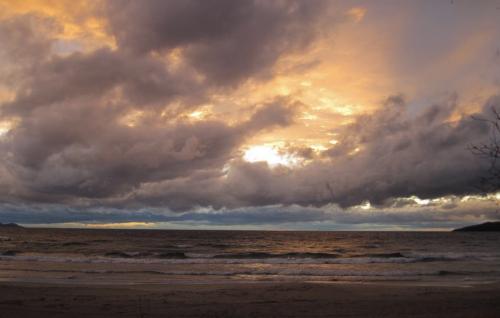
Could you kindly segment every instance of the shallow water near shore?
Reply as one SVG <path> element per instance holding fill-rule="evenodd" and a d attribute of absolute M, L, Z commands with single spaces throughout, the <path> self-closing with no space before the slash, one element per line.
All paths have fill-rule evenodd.
<path fill-rule="evenodd" d="M 129 230 L 22 229 L 2 229 L 0 233 L 0 280 L 12 282 L 38 282 L 80 284 L 198 284 L 261 282 L 369 282 L 384 281 L 421 283 L 430 282 L 446 284 L 466 284 L 496 282 L 500 281 L 500 233 L 412 232 L 292 232 Z"/>

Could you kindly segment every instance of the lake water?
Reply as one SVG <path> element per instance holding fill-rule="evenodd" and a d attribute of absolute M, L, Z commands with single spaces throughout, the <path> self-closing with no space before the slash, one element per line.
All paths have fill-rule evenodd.
<path fill-rule="evenodd" d="M 454 283 L 475 283 L 500 281 L 500 233 L 428 232 L 280 232 L 258 231 L 181 231 L 159 230 L 89 230 L 67 229 L 0 229 L 0 280 L 8 281 L 97 284 L 136 284 L 201 283 L 292 281 L 331 282 L 352 281 L 398 281 Z"/>

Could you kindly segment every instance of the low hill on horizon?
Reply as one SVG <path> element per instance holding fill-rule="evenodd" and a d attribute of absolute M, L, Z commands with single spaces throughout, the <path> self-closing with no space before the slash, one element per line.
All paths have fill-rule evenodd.
<path fill-rule="evenodd" d="M 15 223 L 0 223 L 0 228 L 20 228 L 23 227 Z"/>
<path fill-rule="evenodd" d="M 487 222 L 480 224 L 468 226 L 461 228 L 453 230 L 453 231 L 464 232 L 500 232 L 500 221 L 495 221 L 497 222 Z"/>

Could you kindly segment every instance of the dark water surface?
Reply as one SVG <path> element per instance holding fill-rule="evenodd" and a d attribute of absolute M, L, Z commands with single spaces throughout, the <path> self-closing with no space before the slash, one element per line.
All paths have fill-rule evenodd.
<path fill-rule="evenodd" d="M 17 281 L 100 284 L 127 283 L 199 283 L 263 281 L 376 281 L 380 280 L 403 281 L 428 281 L 452 283 L 500 281 L 500 233 L 414 232 L 280 232 L 258 231 L 182 231 L 160 230 L 89 230 L 67 229 L 0 229 L 0 281 Z"/>

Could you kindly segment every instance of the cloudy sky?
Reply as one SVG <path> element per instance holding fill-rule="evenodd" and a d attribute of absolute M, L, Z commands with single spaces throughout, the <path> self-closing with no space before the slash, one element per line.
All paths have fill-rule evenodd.
<path fill-rule="evenodd" d="M 78 1 L 74 0 L 18 1 L 0 0 L 0 222 L 15 222 L 30 225 L 113 227 L 272 229 L 443 229 L 500 218 L 497 203 L 500 195 L 482 193 L 479 180 L 487 174 L 489 162 L 471 154 L 468 147 L 488 140 L 491 133 L 488 124 L 471 116 L 491 118 L 491 107 L 500 107 L 500 1 L 450 1 L 218 0 Z"/>

